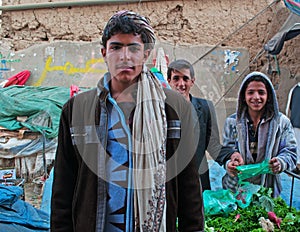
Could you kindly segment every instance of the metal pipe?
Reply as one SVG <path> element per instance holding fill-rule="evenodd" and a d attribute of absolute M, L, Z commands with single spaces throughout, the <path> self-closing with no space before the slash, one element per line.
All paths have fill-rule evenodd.
<path fill-rule="evenodd" d="M 284 172 L 292 177 L 292 182 L 290 196 L 290 210 L 292 207 L 293 200 L 294 184 L 295 178 L 299 179 L 300 181 L 300 175 L 297 174 L 293 172 L 286 170 Z"/>
<path fill-rule="evenodd" d="M 42 130 L 42 146 L 43 150 L 42 148 L 43 153 L 42 151 L 43 159 L 43 167 L 44 171 L 43 180 L 44 182 L 48 177 L 47 167 L 46 158 L 46 137 L 45 132 L 46 131 Z"/>
<path fill-rule="evenodd" d="M 293 197 L 294 185 L 294 181 L 295 177 L 293 175 L 292 177 L 292 184 L 291 188 L 290 203 L 290 210 L 291 210 L 293 202 Z"/>
<path fill-rule="evenodd" d="M 62 2 L 54 2 L 40 3 L 26 4 L 12 5 L 0 6 L 0 11 L 11 11 L 32 10 L 36 9 L 55 8 L 60 8 L 78 6 L 100 5 L 109 4 L 131 3 L 135 3 L 137 2 L 139 3 L 144 2 L 159 1 L 157 0 L 133 0 L 129 1 L 119 0 L 88 0 L 86 1 L 82 1 Z"/>

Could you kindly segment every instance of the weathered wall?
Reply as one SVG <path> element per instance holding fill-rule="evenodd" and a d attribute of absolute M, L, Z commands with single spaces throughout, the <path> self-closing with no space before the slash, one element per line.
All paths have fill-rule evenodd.
<path fill-rule="evenodd" d="M 262 47 L 275 33 L 286 18 L 289 12 L 281 2 L 274 4 L 259 15 L 259 13 L 275 0 L 256 0 L 246 1 L 220 0 L 216 1 L 206 0 L 184 0 L 182 1 L 159 1 L 132 3 L 114 4 L 92 6 L 16 11 L 2 12 L 2 29 L 0 38 L 3 46 L 9 47 L 15 50 L 20 50 L 37 43 L 47 43 L 59 40 L 86 41 L 94 41 L 99 40 L 102 30 L 108 18 L 117 11 L 123 9 L 130 9 L 141 13 L 149 17 L 155 30 L 159 40 L 168 42 L 172 44 L 183 44 L 194 45 L 205 44 L 247 48 L 250 53 L 250 60 L 253 60 Z M 285 42 L 284 51 L 278 56 L 280 64 L 288 67 L 292 74 L 299 72 L 299 60 L 300 48 L 296 46 L 300 38 Z M 21 0 L 17 1 L 3 0 L 3 5 L 9 5 L 52 2 L 66 2 L 66 0 Z M 263 57 L 253 64 L 253 69 L 259 68 L 265 65 L 267 59 Z M 249 24 L 243 25 L 251 19 L 253 19 Z"/>
<path fill-rule="evenodd" d="M 247 49 L 249 55 L 249 69 L 267 71 L 268 61 L 262 49 L 264 44 L 275 34 L 287 17 L 289 12 L 282 2 L 277 3 L 268 8 L 266 7 L 275 1 L 269 0 L 252 0 L 246 1 L 220 0 L 183 0 L 181 1 L 142 1 L 135 3 L 124 2 L 123 4 L 115 4 L 79 7 L 40 9 L 21 11 L 6 11 L 2 13 L 1 47 L 11 51 L 19 51 L 37 44 L 49 44 L 56 41 L 76 41 L 95 42 L 99 41 L 102 30 L 109 17 L 118 10 L 127 9 L 139 12 L 149 17 L 155 30 L 159 41 L 175 46 L 180 45 L 194 47 L 207 45 L 212 47 L 218 45 L 218 48 L 225 49 L 226 47 Z M 283 51 L 277 57 L 281 73 L 274 72 L 273 81 L 279 92 L 286 93 L 287 89 L 296 82 L 292 78 L 299 73 L 300 47 L 296 46 L 300 41 L 300 37 L 285 42 Z M 17 1 L 3 0 L 3 5 L 10 5 L 47 2 L 47 0 L 21 0 Z M 206 53 L 200 53 L 189 60 L 194 63 Z M 287 85 L 285 81 L 285 89 L 280 89 L 282 80 L 289 80 Z M 271 63 L 272 67 L 276 71 L 276 63 L 272 58 Z M 51 2 L 67 2 L 62 0 L 52 0 Z M 285 101 L 283 96 L 281 102 Z"/>

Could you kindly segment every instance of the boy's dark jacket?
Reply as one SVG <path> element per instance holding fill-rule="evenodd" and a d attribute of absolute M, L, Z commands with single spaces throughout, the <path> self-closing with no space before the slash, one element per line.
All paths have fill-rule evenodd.
<path fill-rule="evenodd" d="M 194 107 L 198 118 L 200 133 L 199 139 L 197 147 L 196 156 L 198 170 L 201 178 L 202 191 L 211 189 L 209 173 L 209 169 L 206 155 L 205 154 L 206 150 L 207 150 L 212 159 L 222 165 L 227 161 L 235 150 L 228 146 L 227 147 L 220 145 L 220 139 L 218 125 L 216 116 L 215 109 L 212 102 L 208 100 L 194 97 L 190 93 L 190 100 Z"/>
<path fill-rule="evenodd" d="M 51 232 L 63 231 L 94 232 L 96 227 L 104 228 L 106 194 L 105 185 L 105 181 L 97 176 L 94 172 L 99 172 L 99 163 L 106 163 L 101 160 L 105 151 L 106 135 L 106 124 L 105 115 L 101 113 L 101 109 L 104 109 L 108 92 L 103 87 L 102 80 L 100 80 L 97 88 L 91 90 L 80 94 L 71 99 L 64 105 L 61 117 L 59 132 L 57 154 L 54 169 L 54 180 L 52 192 L 51 213 Z M 189 151 L 193 146 L 193 139 L 194 123 L 186 119 L 191 119 L 191 104 L 187 104 L 184 98 L 174 91 L 168 89 L 164 89 L 166 96 L 166 110 L 167 120 L 181 120 L 181 138 L 188 138 L 183 141 L 177 138 L 171 138 L 168 134 L 166 153 L 167 151 L 167 178 L 171 179 L 166 183 L 167 213 L 167 231 L 172 232 L 176 230 L 176 216 L 179 220 L 179 231 L 204 231 L 204 215 L 201 188 L 199 182 L 194 153 Z M 73 139 L 80 134 L 85 135 L 82 139 Z M 175 151 L 177 155 L 177 159 L 173 159 Z M 192 160 L 185 165 L 186 160 Z M 96 134 L 90 137 L 89 133 Z M 174 173 L 181 172 L 176 176 Z M 75 140 L 77 144 L 73 144 Z"/>

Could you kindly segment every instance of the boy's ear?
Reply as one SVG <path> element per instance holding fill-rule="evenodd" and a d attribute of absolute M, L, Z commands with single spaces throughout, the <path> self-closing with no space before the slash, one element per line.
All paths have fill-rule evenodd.
<path fill-rule="evenodd" d="M 146 61 L 147 60 L 149 56 L 151 51 L 148 49 L 144 51 L 144 61 Z"/>
<path fill-rule="evenodd" d="M 195 83 L 195 78 L 194 76 L 191 80 L 191 83 L 192 81 L 191 87 L 193 87 Z"/>
<path fill-rule="evenodd" d="M 101 53 L 104 59 L 106 58 L 106 48 L 101 48 Z"/>

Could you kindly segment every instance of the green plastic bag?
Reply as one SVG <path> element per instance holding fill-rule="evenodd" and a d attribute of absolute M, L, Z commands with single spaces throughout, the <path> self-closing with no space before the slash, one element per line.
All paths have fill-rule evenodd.
<path fill-rule="evenodd" d="M 215 191 L 209 190 L 205 190 L 203 193 L 203 199 L 204 205 L 205 215 L 217 215 L 221 214 L 222 215 L 226 215 L 233 211 L 237 209 L 237 206 L 235 202 L 236 200 L 233 194 L 230 190 L 220 189 Z"/>
<path fill-rule="evenodd" d="M 238 174 L 239 182 L 241 182 L 246 179 L 262 174 L 272 173 L 272 172 L 269 167 L 269 160 L 264 160 L 263 162 L 255 164 L 251 164 L 238 166 L 236 168 L 239 172 Z"/>
<path fill-rule="evenodd" d="M 237 205 L 242 208 L 245 208 L 249 206 L 252 201 L 252 199 L 253 195 L 257 193 L 260 190 L 261 186 L 257 185 L 247 182 L 243 182 L 239 187 L 236 193 L 234 193 Z"/>
<path fill-rule="evenodd" d="M 245 208 L 249 206 L 252 201 L 253 195 L 257 193 L 262 186 L 257 185 L 247 182 L 243 182 L 239 187 L 236 193 L 234 193 L 227 189 L 211 190 L 205 190 L 203 193 L 203 198 L 205 215 L 223 215 L 225 216 L 237 209 L 238 207 Z"/>

